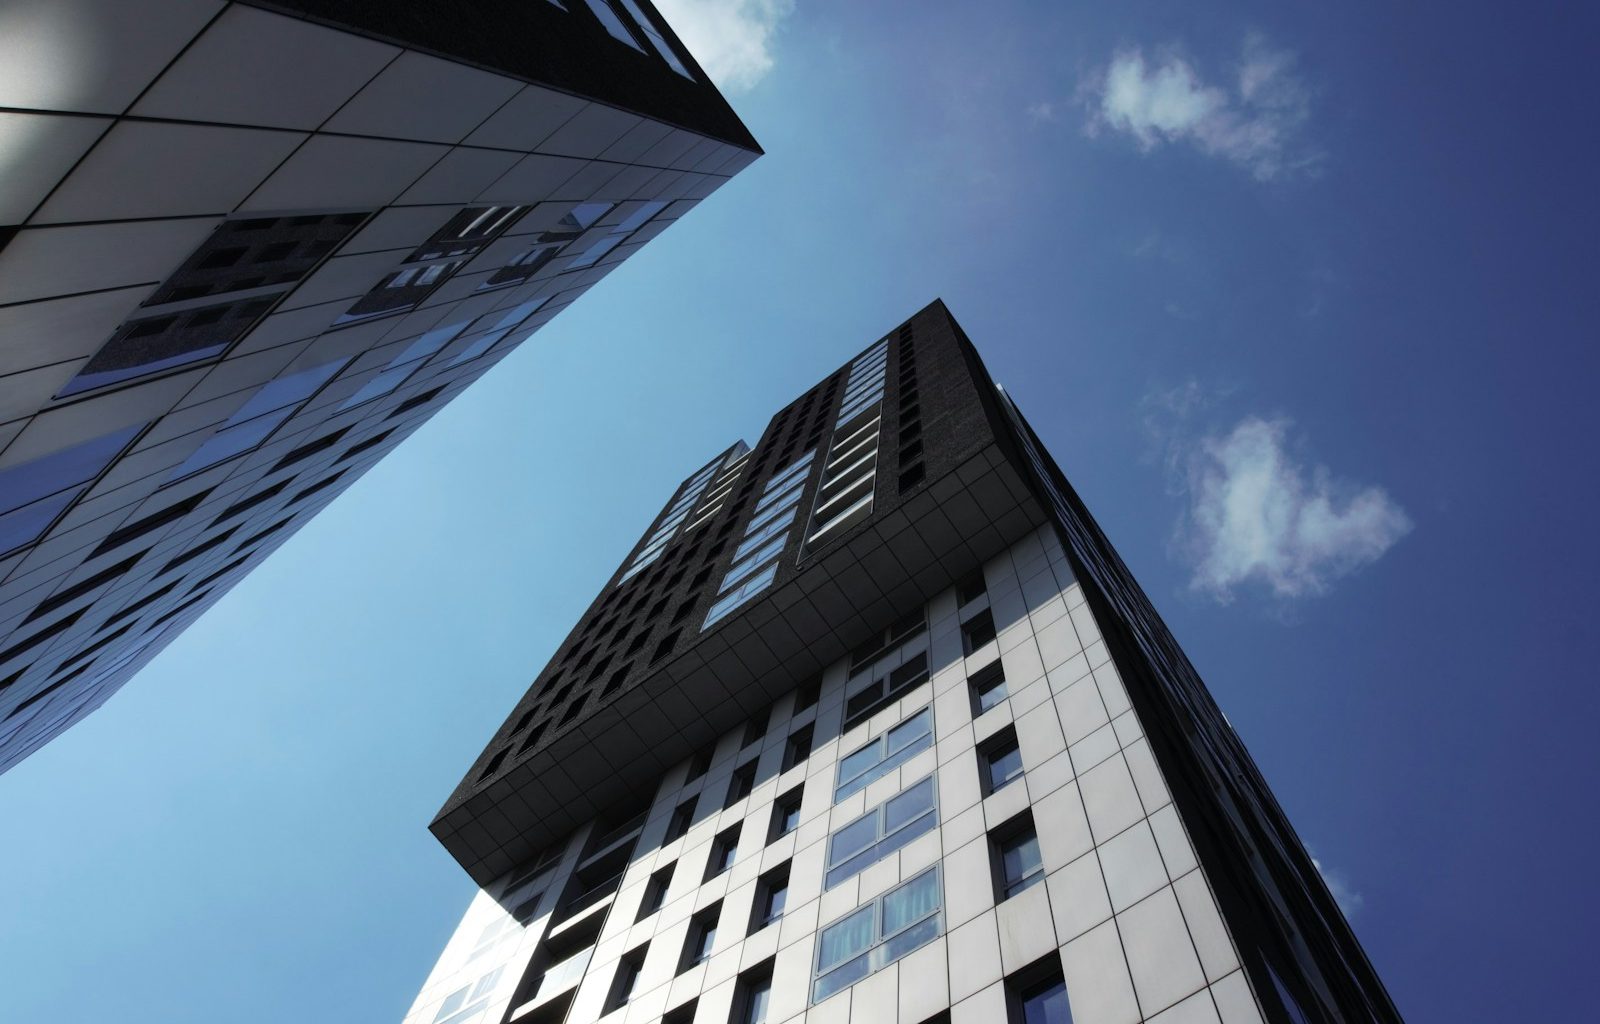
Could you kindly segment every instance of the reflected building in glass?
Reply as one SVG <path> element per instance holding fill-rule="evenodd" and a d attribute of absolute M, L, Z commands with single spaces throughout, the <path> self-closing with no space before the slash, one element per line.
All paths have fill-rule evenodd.
<path fill-rule="evenodd" d="M 481 888 L 410 1010 L 404 1024 L 732 1024 L 857 1021 L 865 1024 L 1399 1022 L 1398 1012 L 1240 740 L 1088 511 L 941 302 L 933 303 L 777 413 L 753 448 L 736 443 L 695 469 L 673 494 L 439 812 L 431 830 Z"/>
<path fill-rule="evenodd" d="M 646 0 L 475 0 L 470 18 L 456 5 L 307 0 L 220 3 L 215 0 L 85 0 L 34 7 L 0 34 L 0 576 L 0 771 L 10 767 L 94 709 L 295 530 L 497 361 L 759 155 L 757 143 Z"/>

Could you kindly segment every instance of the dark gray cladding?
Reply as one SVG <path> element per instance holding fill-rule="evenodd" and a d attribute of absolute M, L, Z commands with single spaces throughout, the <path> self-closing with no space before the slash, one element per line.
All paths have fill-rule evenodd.
<path fill-rule="evenodd" d="M 472 0 L 465 2 L 404 3 L 393 0 L 245 0 L 252 5 L 307 18 L 603 102 L 701 133 L 759 154 L 757 142 L 648 0 L 636 0 L 656 30 L 695 77 L 691 79 L 672 71 L 646 36 L 631 47 L 611 37 L 583 0 L 573 0 L 563 8 L 543 0 Z"/>
<path fill-rule="evenodd" d="M 486 882 L 598 814 L 648 798 L 664 770 L 801 683 L 911 607 L 922 604 L 1045 521 L 1045 509 L 1028 491 L 996 392 L 942 303 L 935 302 L 890 334 L 875 496 L 870 516 L 817 543 L 802 546 L 803 529 L 793 530 L 770 589 L 708 629 L 701 628 L 765 484 L 809 449 L 826 450 L 843 400 L 848 366 L 824 380 L 772 418 L 719 513 L 669 543 L 650 570 L 624 580 L 632 552 L 506 721 L 432 824 L 433 831 L 476 880 Z M 822 475 L 820 457 L 810 468 L 799 505 L 804 525 Z M 636 549 L 641 551 L 675 502 L 669 500 Z"/>

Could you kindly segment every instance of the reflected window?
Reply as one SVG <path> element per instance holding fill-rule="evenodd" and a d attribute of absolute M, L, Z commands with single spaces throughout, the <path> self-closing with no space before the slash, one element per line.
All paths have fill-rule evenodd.
<path fill-rule="evenodd" d="M 833 834 L 829 839 L 825 889 L 829 889 L 847 880 L 871 865 L 888 857 L 918 837 L 931 831 L 937 823 L 934 777 L 929 776 L 886 801 Z"/>
<path fill-rule="evenodd" d="M 1010 898 L 1044 879 L 1044 871 L 1036 829 L 1031 815 L 1025 813 L 1018 818 L 999 827 L 991 835 L 995 879 L 998 898 L 1002 900 Z"/>
<path fill-rule="evenodd" d="M 834 803 L 864 788 L 870 783 L 929 747 L 932 742 L 932 707 L 925 707 L 839 762 Z"/>
<path fill-rule="evenodd" d="M 983 774 L 982 779 L 984 794 L 988 795 L 1001 789 L 1023 775 L 1023 765 L 1018 741 L 1014 728 L 1007 728 L 984 743 L 979 749 L 979 759 Z"/>
<path fill-rule="evenodd" d="M 526 210 L 526 206 L 473 206 L 459 211 L 427 242 L 414 251 L 398 269 L 385 276 L 373 289 L 336 320 L 334 326 L 345 325 L 414 309 L 500 235 Z"/>
<path fill-rule="evenodd" d="M 264 385 L 203 444 L 172 472 L 169 482 L 190 475 L 257 448 L 308 399 L 350 360 L 340 359 L 279 378 Z"/>
<path fill-rule="evenodd" d="M 277 295 L 252 298 L 131 320 L 124 324 L 55 396 L 65 397 L 217 357 L 245 333 L 274 305 Z"/>
<path fill-rule="evenodd" d="M 633 19 L 636 25 L 643 33 L 657 52 L 674 72 L 693 81 L 694 77 L 674 49 L 634 0 L 620 0 L 624 8 Z"/>
<path fill-rule="evenodd" d="M 1008 694 L 1002 663 L 998 659 L 969 678 L 969 686 L 972 697 L 974 715 L 980 715 L 996 706 L 1007 698 Z"/>
<path fill-rule="evenodd" d="M 943 896 L 937 867 L 930 869 L 824 929 L 818 934 L 817 955 L 811 1001 L 816 1003 L 866 977 L 938 937 Z"/>
<path fill-rule="evenodd" d="M 20 464 L 0 469 L 0 555 L 32 542 L 42 535 L 55 520 L 127 447 L 146 425 L 140 423 Z"/>

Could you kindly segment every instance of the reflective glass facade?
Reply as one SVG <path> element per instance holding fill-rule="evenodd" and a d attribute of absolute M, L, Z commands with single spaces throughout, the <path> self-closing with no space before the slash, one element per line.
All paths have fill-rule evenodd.
<path fill-rule="evenodd" d="M 649 3 L 479 2 L 471 19 L 449 5 L 365 4 L 334 0 L 219 4 L 88 0 L 42 7 L 0 36 L 0 60 L 15 70 L 0 105 L 0 136 L 15 141 L 8 167 L 38 168 L 8 181 L 0 207 L 0 771 L 94 710 L 246 573 L 439 408 L 760 154 L 755 142 Z M 91 85 L 51 88 L 58 68 L 96 67 Z"/>

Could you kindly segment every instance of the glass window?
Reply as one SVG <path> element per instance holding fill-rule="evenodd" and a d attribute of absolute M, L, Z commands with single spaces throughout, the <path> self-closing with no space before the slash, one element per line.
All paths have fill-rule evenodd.
<path fill-rule="evenodd" d="M 831 888 L 890 855 L 918 837 L 930 831 L 937 823 L 934 780 L 930 775 L 833 834 L 829 842 L 825 888 Z"/>
<path fill-rule="evenodd" d="M 752 934 L 781 918 L 786 905 L 790 871 L 790 863 L 786 862 L 780 866 L 770 871 L 759 879 L 751 929 Z"/>
<path fill-rule="evenodd" d="M 624 43 L 644 54 L 644 48 L 629 30 L 606 0 L 587 0 L 587 5 L 612 37 Z"/>
<path fill-rule="evenodd" d="M 175 469 L 170 479 L 176 479 L 195 473 L 258 447 L 314 393 L 348 363 L 350 359 L 340 359 L 274 380 L 264 385 L 203 444 Z"/>
<path fill-rule="evenodd" d="M 998 841 L 997 848 L 1001 870 L 1001 889 L 1005 898 L 1010 898 L 1044 878 L 1044 873 L 1036 831 L 1031 820 L 1010 832 Z"/>
<path fill-rule="evenodd" d="M 646 16 L 634 0 L 622 0 L 623 6 L 630 14 L 656 50 L 674 72 L 692 80 L 693 76 L 674 50 Z"/>
<path fill-rule="evenodd" d="M 782 764 L 782 770 L 786 772 L 807 759 L 811 751 L 814 733 L 813 726 L 807 725 L 797 730 L 789 736 L 786 742 L 785 752 Z"/>
<path fill-rule="evenodd" d="M 757 764 L 753 760 L 736 769 L 731 776 L 725 806 L 730 806 L 734 803 L 749 796 L 753 789 Z"/>
<path fill-rule="evenodd" d="M 770 974 L 765 974 L 745 982 L 743 989 L 742 1024 L 763 1024 L 767 1018 L 772 983 Z"/>
<path fill-rule="evenodd" d="M 771 838 L 775 839 L 794 831 L 799 826 L 801 815 L 802 793 L 797 790 L 782 796 L 775 802 L 774 807 Z"/>
<path fill-rule="evenodd" d="M 930 746 L 932 742 L 932 707 L 927 707 L 893 728 L 861 750 L 850 755 L 840 762 L 834 803 L 859 790 Z"/>
<path fill-rule="evenodd" d="M 675 862 L 653 873 L 646 887 L 638 918 L 640 920 L 660 910 L 665 902 L 675 867 Z"/>
<path fill-rule="evenodd" d="M 969 656 L 996 638 L 996 633 L 992 615 L 989 609 L 985 608 L 961 625 L 964 653 Z"/>
<path fill-rule="evenodd" d="M 1014 730 L 1008 729 L 985 745 L 980 754 L 984 770 L 987 792 L 993 793 L 1023 775 L 1023 766 L 1018 742 Z"/>
<path fill-rule="evenodd" d="M 1003 668 L 1001 663 L 998 659 L 968 679 L 973 698 L 975 714 L 980 714 L 996 706 L 1008 696 Z"/>
<path fill-rule="evenodd" d="M 932 868 L 821 931 L 819 935 L 812 1003 L 818 1002 L 893 962 L 939 935 L 942 895 L 937 868 Z"/>
<path fill-rule="evenodd" d="M 686 942 L 683 960 L 680 966 L 680 973 L 709 958 L 713 950 L 721 908 L 720 901 L 692 917 Z"/>
<path fill-rule="evenodd" d="M 709 628 L 767 587 L 771 585 L 775 578 L 778 562 L 773 562 L 762 571 L 753 576 L 741 586 L 724 596 L 710 608 L 701 630 Z"/>
<path fill-rule="evenodd" d="M 818 973 L 825 973 L 840 964 L 867 951 L 872 945 L 875 935 L 874 922 L 875 906 L 869 905 L 859 909 L 843 920 L 823 930 L 819 937 L 819 952 Z"/>
<path fill-rule="evenodd" d="M 1019 1004 L 1022 1018 L 1020 1024 L 1073 1024 L 1064 980 L 1058 976 L 1022 989 L 1019 995 Z"/>
<path fill-rule="evenodd" d="M 5 469 L 0 469 L 0 554 L 36 540 L 55 519 L 127 446 L 145 427 L 141 423 Z"/>

